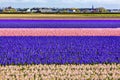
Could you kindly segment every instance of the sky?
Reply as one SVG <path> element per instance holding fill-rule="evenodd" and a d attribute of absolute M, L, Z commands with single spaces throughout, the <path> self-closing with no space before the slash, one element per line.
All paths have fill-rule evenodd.
<path fill-rule="evenodd" d="M 109 9 L 115 9 L 113 8 L 118 9 L 120 9 L 120 0 L 0 0 L 0 7 L 6 7 L 11 6 L 15 8 L 26 8 L 30 7 L 28 8 L 37 7 L 49 7 L 54 8 L 52 7 L 61 8 L 91 8 L 93 4 L 95 8 L 99 7 L 103 7 Z"/>

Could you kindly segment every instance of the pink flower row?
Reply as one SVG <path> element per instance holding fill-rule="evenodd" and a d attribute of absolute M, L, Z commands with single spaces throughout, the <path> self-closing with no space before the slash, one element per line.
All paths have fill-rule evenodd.
<path fill-rule="evenodd" d="M 120 29 L 118 28 L 112 29 L 114 28 L 101 29 L 103 28 L 94 29 L 96 28 L 82 28 L 84 29 L 80 28 L 82 29 L 76 28 L 69 28 L 71 29 L 66 28 L 62 29 L 62 28 L 57 29 L 57 28 L 52 29 L 50 28 L 44 29 L 46 28 L 38 28 L 34 29 L 36 28 L 30 28 L 32 29 L 28 28 L 23 29 L 25 28 L 18 28 L 20 29 L 14 28 L 15 29 L 11 28 L 13 29 L 7 28 L 2 28 L 4 29 L 0 29 L 0 36 L 120 36 Z"/>

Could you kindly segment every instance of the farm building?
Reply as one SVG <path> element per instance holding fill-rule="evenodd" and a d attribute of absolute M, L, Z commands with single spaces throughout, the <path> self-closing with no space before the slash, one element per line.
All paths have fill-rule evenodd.
<path fill-rule="evenodd" d="M 90 8 L 83 8 L 79 9 L 80 11 L 80 13 L 88 13 L 92 12 L 92 9 Z"/>
<path fill-rule="evenodd" d="M 110 12 L 113 13 L 120 13 L 120 9 L 110 9 Z"/>
<path fill-rule="evenodd" d="M 29 10 L 33 13 L 40 13 L 41 12 L 39 8 L 32 8 Z"/>
<path fill-rule="evenodd" d="M 41 8 L 39 9 L 41 13 L 57 13 L 59 10 L 60 9 L 52 8 Z"/>
<path fill-rule="evenodd" d="M 28 8 L 22 8 L 24 9 L 20 8 L 15 9 L 17 10 L 17 12 L 23 13 L 30 12 L 30 9 Z"/>
<path fill-rule="evenodd" d="M 70 13 L 76 13 L 78 11 L 75 9 L 69 9 L 68 7 L 67 12 Z"/>
<path fill-rule="evenodd" d="M 80 9 L 80 13 L 94 13 L 99 11 L 97 9 L 87 8 L 80 8 L 79 11 Z"/>
<path fill-rule="evenodd" d="M 0 13 L 4 12 L 2 11 L 4 10 L 0 9 Z"/>
<path fill-rule="evenodd" d="M 75 13 L 80 12 L 79 9 L 66 8 L 63 8 L 59 9 L 59 12 L 62 13 Z"/>

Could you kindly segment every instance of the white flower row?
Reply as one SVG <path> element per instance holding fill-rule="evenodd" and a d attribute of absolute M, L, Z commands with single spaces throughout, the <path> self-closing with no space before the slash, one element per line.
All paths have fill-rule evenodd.
<path fill-rule="evenodd" d="M 12 80 L 57 80 L 55 79 L 60 80 L 65 79 L 80 80 L 84 80 L 88 79 L 92 80 L 92 79 L 96 80 L 100 79 L 99 80 L 115 79 L 114 80 L 120 79 L 120 64 L 110 64 L 112 65 L 108 64 L 107 65 L 105 64 L 101 64 L 87 65 L 89 64 L 85 65 L 84 64 L 80 65 L 54 65 L 56 64 L 49 65 L 45 65 L 39 64 L 41 65 L 23 65 L 25 66 L 19 65 L 21 66 L 14 65 L 4 66 L 0 66 L 0 80 L 9 80 L 7 79 Z"/>

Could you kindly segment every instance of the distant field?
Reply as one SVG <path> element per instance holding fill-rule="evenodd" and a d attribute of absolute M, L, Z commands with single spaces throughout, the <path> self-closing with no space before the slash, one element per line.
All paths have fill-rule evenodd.
<path fill-rule="evenodd" d="M 32 19 L 37 18 L 41 18 L 39 19 L 46 18 L 77 18 L 75 19 L 84 18 L 120 18 L 120 14 L 0 14 L 0 18 L 2 19 L 3 18 L 34 18 Z"/>

